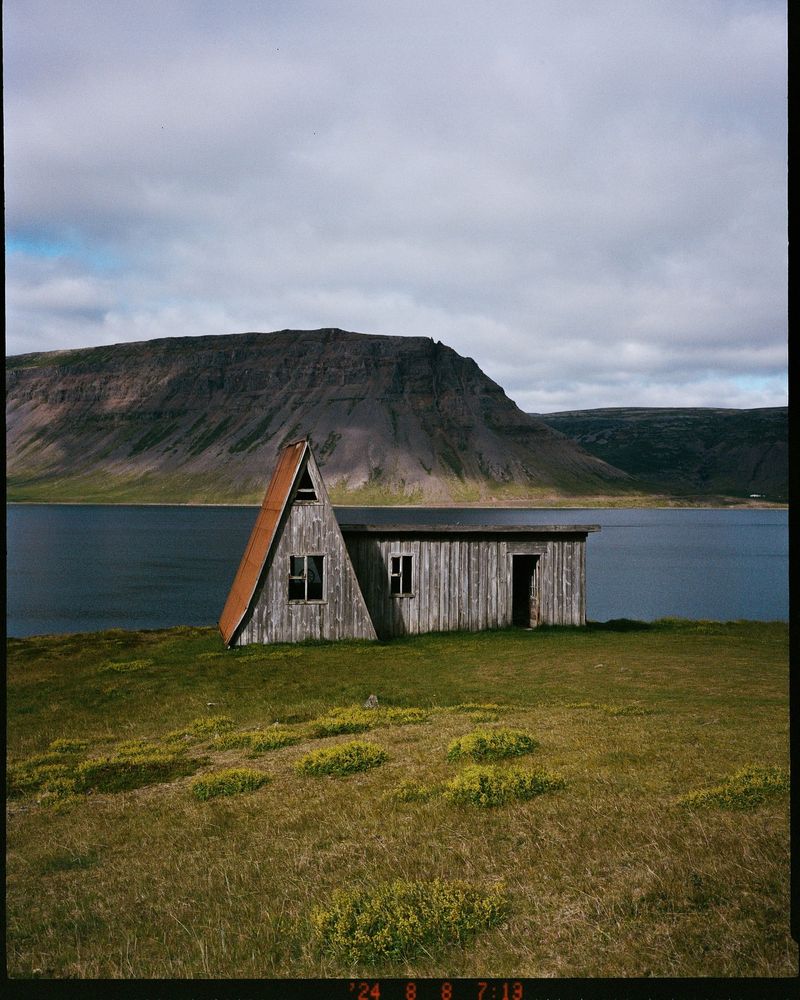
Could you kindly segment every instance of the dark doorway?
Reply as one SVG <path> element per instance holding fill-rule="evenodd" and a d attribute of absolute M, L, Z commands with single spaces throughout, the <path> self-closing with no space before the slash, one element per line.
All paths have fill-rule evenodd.
<path fill-rule="evenodd" d="M 538 623 L 538 595 L 536 585 L 536 569 L 539 556 L 533 555 L 512 555 L 512 622 L 514 626 L 526 628 L 535 627 Z"/>

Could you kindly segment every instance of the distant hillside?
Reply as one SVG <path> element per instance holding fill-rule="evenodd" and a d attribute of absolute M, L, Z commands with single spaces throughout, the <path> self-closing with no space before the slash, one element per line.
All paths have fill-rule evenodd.
<path fill-rule="evenodd" d="M 334 499 L 340 502 L 471 501 L 512 498 L 551 503 L 567 497 L 618 496 L 631 490 L 631 479 L 520 409 L 470 360 L 430 338 L 371 336 L 331 329 L 166 339 L 90 349 L 23 355 L 7 359 L 7 466 L 9 500 L 51 500 L 194 502 L 260 502 L 280 446 L 290 440 L 309 434 Z"/>
<path fill-rule="evenodd" d="M 597 457 L 627 472 L 648 488 L 664 493 L 695 498 L 718 495 L 745 498 L 757 493 L 774 502 L 788 502 L 788 408 L 777 407 L 747 410 L 702 408 L 625 408 L 583 410 L 531 415 L 569 437 Z"/>

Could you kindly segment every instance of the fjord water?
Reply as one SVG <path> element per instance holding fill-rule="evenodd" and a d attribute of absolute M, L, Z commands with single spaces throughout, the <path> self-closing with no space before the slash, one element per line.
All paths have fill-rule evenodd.
<path fill-rule="evenodd" d="M 42 634 L 216 624 L 256 517 L 257 507 L 105 506 L 101 505 L 8 505 L 7 509 L 7 635 L 19 637 Z M 389 523 L 408 520 L 420 524 L 600 524 L 602 531 L 588 535 L 587 600 L 589 620 L 602 621 L 618 618 L 649 620 L 670 616 L 717 620 L 788 620 L 788 511 L 776 509 L 548 509 L 336 508 L 342 523 Z"/>

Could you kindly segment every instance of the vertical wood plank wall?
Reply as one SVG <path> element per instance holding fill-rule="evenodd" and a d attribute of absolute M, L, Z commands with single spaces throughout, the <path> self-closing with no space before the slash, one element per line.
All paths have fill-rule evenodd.
<path fill-rule="evenodd" d="M 347 533 L 344 538 L 330 506 L 322 504 L 293 504 L 285 514 L 279 540 L 235 644 L 297 642 L 305 639 L 386 638 L 407 634 L 460 630 L 477 631 L 511 626 L 513 554 L 539 556 L 535 576 L 540 624 L 585 625 L 585 539 L 579 536 L 559 535 L 531 540 L 482 536 L 391 537 L 370 533 Z M 288 601 L 289 556 L 324 554 L 324 596 L 322 602 L 292 603 Z M 389 576 L 390 556 L 412 555 L 412 595 L 391 596 Z"/>
<path fill-rule="evenodd" d="M 539 623 L 544 624 L 585 625 L 585 538 L 561 535 L 532 540 L 480 537 L 389 537 L 379 534 L 353 532 L 345 534 L 345 543 L 379 638 L 436 631 L 468 630 L 475 631 L 512 625 L 512 558 L 514 554 L 539 555 L 535 578 L 539 601 Z M 391 555 L 411 555 L 413 559 L 412 596 L 394 596 L 390 594 L 389 569 Z"/>
<path fill-rule="evenodd" d="M 376 639 L 376 633 L 349 559 L 339 527 L 332 509 L 327 503 L 309 504 L 298 503 L 291 506 L 284 515 L 285 523 L 273 555 L 235 644 L 293 642 L 314 639 L 334 640 L 348 638 Z M 288 602 L 288 587 L 290 555 L 324 555 L 324 589 L 322 602 L 292 603 Z"/>

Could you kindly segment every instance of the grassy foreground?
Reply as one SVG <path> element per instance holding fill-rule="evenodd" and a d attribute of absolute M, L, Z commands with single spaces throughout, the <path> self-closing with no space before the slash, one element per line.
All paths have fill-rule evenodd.
<path fill-rule="evenodd" d="M 615 622 L 586 628 L 427 636 L 384 644 L 344 643 L 225 650 L 215 630 L 190 628 L 9 640 L 8 723 L 10 793 L 7 821 L 7 962 L 11 977 L 264 978 L 349 976 L 794 976 L 799 955 L 789 933 L 788 730 L 788 629 L 780 623 L 664 621 L 649 626 Z M 359 708 L 375 692 L 380 709 Z"/>

